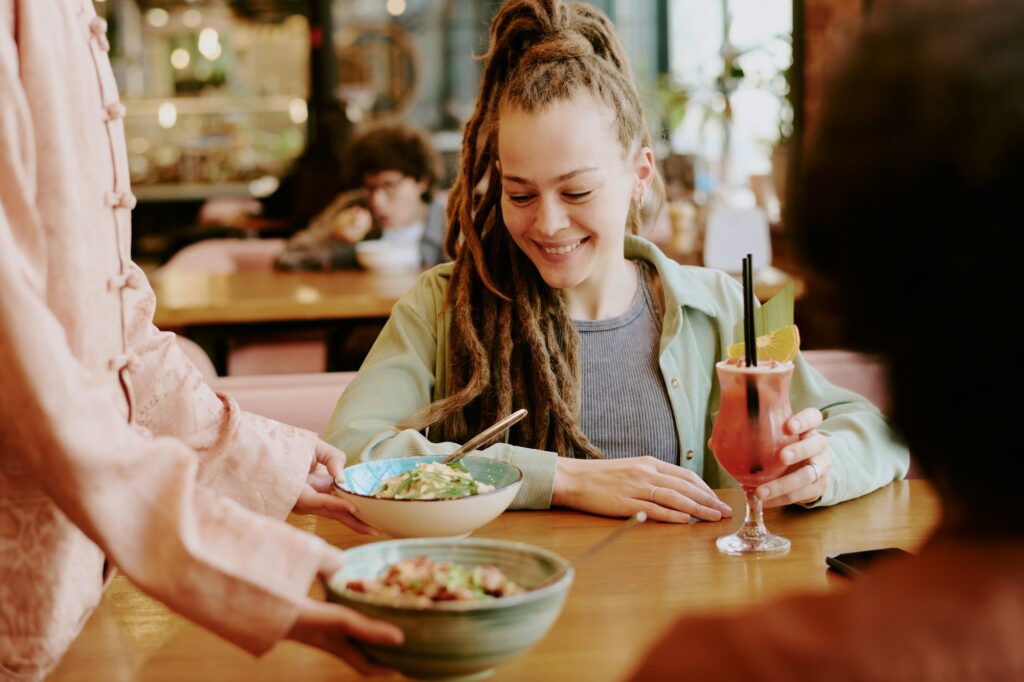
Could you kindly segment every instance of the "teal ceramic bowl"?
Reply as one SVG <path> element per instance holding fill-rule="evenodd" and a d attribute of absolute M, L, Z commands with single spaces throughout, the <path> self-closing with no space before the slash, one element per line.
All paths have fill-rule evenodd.
<path fill-rule="evenodd" d="M 328 598 L 372 617 L 392 622 L 405 632 L 405 642 L 401 647 L 359 644 L 369 656 L 413 679 L 432 680 L 465 680 L 486 677 L 495 667 L 520 655 L 540 640 L 559 616 L 575 574 L 571 568 L 555 582 L 536 590 L 530 590 L 569 563 L 563 558 L 538 546 L 507 541 L 471 538 L 462 540 L 422 539 L 376 542 L 345 551 L 345 567 L 332 576 L 328 584 Z M 422 555 L 472 568 L 481 565 L 496 565 L 510 579 L 530 591 L 523 594 L 480 603 L 444 602 L 425 608 L 399 607 L 375 603 L 362 594 L 346 591 L 344 587 L 348 580 L 377 577 L 396 561 Z"/>
<path fill-rule="evenodd" d="M 337 481 L 333 493 L 351 502 L 357 510 L 355 514 L 362 521 L 377 528 L 394 537 L 458 537 L 466 535 L 497 517 L 511 504 L 522 483 L 523 475 L 520 469 L 514 465 L 497 460 L 469 455 L 460 460 L 477 481 L 494 486 L 495 490 L 480 494 L 454 499 L 412 500 L 379 499 L 373 496 L 384 480 L 415 468 L 420 463 L 441 461 L 443 456 L 422 456 L 377 460 L 353 465 L 344 470 L 345 481 Z"/>

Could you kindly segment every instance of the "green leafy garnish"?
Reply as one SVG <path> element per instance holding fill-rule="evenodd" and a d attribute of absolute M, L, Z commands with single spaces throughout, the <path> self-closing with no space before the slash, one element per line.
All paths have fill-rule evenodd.
<path fill-rule="evenodd" d="M 789 282 L 767 302 L 754 310 L 755 336 L 760 337 L 794 324 L 794 307 L 795 293 L 794 282 Z M 734 343 L 742 342 L 744 338 L 743 319 L 734 325 L 733 332 Z"/>

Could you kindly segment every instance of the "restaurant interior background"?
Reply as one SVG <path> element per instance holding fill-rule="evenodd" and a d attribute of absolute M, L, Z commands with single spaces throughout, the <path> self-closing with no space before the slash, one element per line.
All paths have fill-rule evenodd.
<path fill-rule="evenodd" d="M 356 126 L 382 116 L 400 116 L 428 128 L 444 157 L 450 182 L 458 156 L 463 122 L 472 114 L 481 64 L 472 57 L 485 53 L 489 21 L 501 0 L 93 0 L 98 13 L 109 22 L 112 61 L 127 111 L 125 123 L 133 190 L 139 201 L 133 213 L 133 255 L 149 273 L 183 246 L 206 238 L 281 236 L 272 220 L 257 230 L 199 220 L 200 208 L 212 199 L 272 198 L 282 179 L 294 174 L 305 189 L 290 200 L 316 203 L 316 181 L 343 165 L 340 150 Z M 704 219 L 714 202 L 763 208 L 770 221 L 775 262 L 795 270 L 782 229 L 785 176 L 813 119 L 828 56 L 871 3 L 867 0 L 593 0 L 616 24 L 636 73 L 668 187 L 668 201 L 651 233 L 671 254 L 699 253 Z M 800 303 L 806 345 L 830 344 L 828 316 L 814 315 L 813 295 Z"/>

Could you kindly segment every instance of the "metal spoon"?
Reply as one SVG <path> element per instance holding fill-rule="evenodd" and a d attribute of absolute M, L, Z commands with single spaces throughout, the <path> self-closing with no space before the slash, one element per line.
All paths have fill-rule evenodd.
<path fill-rule="evenodd" d="M 442 463 L 447 465 L 457 461 L 469 452 L 500 434 L 525 417 L 529 412 L 525 409 L 520 409 L 495 423 L 495 424 L 481 432 L 445 458 Z"/>
<path fill-rule="evenodd" d="M 569 570 L 577 567 L 635 526 L 646 521 L 648 515 L 640 510 L 619 527 L 580 554 L 576 558 L 554 573 L 532 589 L 539 589 L 555 582 L 559 579 Z"/>

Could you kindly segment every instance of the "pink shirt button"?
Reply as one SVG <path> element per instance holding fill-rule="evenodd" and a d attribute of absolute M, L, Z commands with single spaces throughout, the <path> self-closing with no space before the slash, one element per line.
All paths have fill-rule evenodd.
<path fill-rule="evenodd" d="M 107 287 L 108 291 L 114 292 L 118 291 L 127 286 L 128 280 L 128 274 L 118 274 L 107 279 Z"/>
<path fill-rule="evenodd" d="M 105 107 L 108 121 L 116 121 L 124 118 L 126 112 L 126 108 L 124 104 L 120 102 L 114 102 L 109 104 Z"/>
<path fill-rule="evenodd" d="M 137 356 L 131 353 L 117 355 L 111 358 L 108 363 L 108 368 L 112 371 L 118 371 L 125 369 L 131 372 L 136 372 L 140 369 L 141 364 Z"/>
<path fill-rule="evenodd" d="M 119 192 L 113 191 L 106 194 L 106 200 L 108 205 L 112 208 L 122 208 L 130 210 L 134 209 L 137 204 L 137 199 L 131 191 Z"/>
<path fill-rule="evenodd" d="M 107 287 L 109 291 L 114 292 L 126 288 L 138 288 L 140 285 L 140 277 L 137 271 L 132 271 L 112 276 L 107 280 Z"/>
<path fill-rule="evenodd" d="M 133 193 L 129 191 L 121 193 L 119 207 L 131 210 L 135 208 L 137 204 L 137 199 Z"/>
<path fill-rule="evenodd" d="M 97 16 L 90 19 L 89 28 L 91 33 L 102 51 L 108 52 L 110 48 L 109 41 L 107 37 L 107 22 L 102 18 Z"/>

